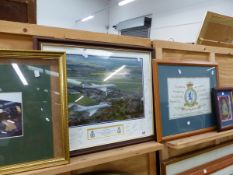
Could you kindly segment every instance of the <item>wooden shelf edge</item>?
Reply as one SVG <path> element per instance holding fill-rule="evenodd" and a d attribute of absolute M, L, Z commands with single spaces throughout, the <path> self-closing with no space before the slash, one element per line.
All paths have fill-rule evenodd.
<path fill-rule="evenodd" d="M 128 146 L 123 147 L 105 151 L 89 154 L 76 157 L 72 158 L 69 164 L 65 165 L 48 168 L 32 171 L 14 174 L 17 175 L 51 175 L 63 173 L 90 167 L 93 166 L 110 162 L 127 158 L 133 157 L 135 156 L 153 152 L 158 151 L 163 149 L 163 144 L 158 143 L 153 141 L 150 142 L 142 143 L 134 145 Z"/>
<path fill-rule="evenodd" d="M 16 22 L 0 20 L 0 33 L 9 34 L 21 35 L 28 36 L 37 36 L 52 37 L 64 39 L 68 39 L 94 41 L 110 43 L 127 44 L 131 45 L 147 47 L 151 48 L 151 40 L 147 38 L 136 37 L 128 36 L 124 36 L 111 34 L 107 34 L 96 32 L 92 32 L 80 30 L 63 28 L 57 27 L 39 25 L 35 24 L 31 24 Z"/>
<path fill-rule="evenodd" d="M 168 147 L 172 149 L 177 149 L 175 150 L 183 149 L 188 147 L 195 146 L 200 144 L 209 142 L 218 140 L 226 137 L 233 136 L 233 130 L 229 130 L 221 132 L 213 131 L 206 133 L 189 137 L 166 142 L 167 147 Z"/>

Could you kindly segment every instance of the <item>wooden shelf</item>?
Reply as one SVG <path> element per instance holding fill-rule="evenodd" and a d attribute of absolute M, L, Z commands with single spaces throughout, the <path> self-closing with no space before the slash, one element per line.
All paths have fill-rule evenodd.
<path fill-rule="evenodd" d="M 166 144 L 169 148 L 176 149 L 176 150 L 183 149 L 189 147 L 195 146 L 200 144 L 209 142 L 218 140 L 219 139 L 224 139 L 222 138 L 233 136 L 233 130 L 227 130 L 229 131 L 220 132 L 214 131 L 202 134 L 189 137 L 175 140 L 171 141 L 167 141 Z"/>
<path fill-rule="evenodd" d="M 70 164 L 48 168 L 32 171 L 14 174 L 17 175 L 51 175 L 63 173 L 90 167 L 93 166 L 102 164 L 131 157 L 157 151 L 163 149 L 163 145 L 159 143 L 155 142 L 145 142 L 147 143 L 135 144 L 137 145 L 128 146 L 100 152 L 96 153 L 89 154 L 72 158 L 71 159 Z"/>

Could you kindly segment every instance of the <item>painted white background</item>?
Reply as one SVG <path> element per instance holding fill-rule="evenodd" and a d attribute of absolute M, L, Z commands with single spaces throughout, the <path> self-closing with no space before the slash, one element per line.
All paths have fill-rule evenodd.
<path fill-rule="evenodd" d="M 233 0 L 138 0 L 120 8 L 117 4 L 120 0 L 47 0 L 37 0 L 37 9 L 38 13 L 37 18 L 38 24 L 43 25 L 55 26 L 67 28 L 78 29 L 97 32 L 119 34 L 111 27 L 124 20 L 135 18 L 144 15 L 152 14 L 153 19 L 151 33 L 151 39 L 172 40 L 183 42 L 195 42 L 203 20 L 207 11 L 212 11 L 226 15 L 233 16 Z M 91 20 L 84 23 L 81 22 L 75 23 L 75 20 L 83 18 L 102 9 L 109 6 L 109 8 L 97 14 L 94 19 Z M 110 27 L 108 31 L 106 25 Z"/>
<path fill-rule="evenodd" d="M 109 1 L 107 0 L 37 0 L 37 24 L 41 25 L 52 26 L 75 29 L 90 31 L 97 32 L 106 33 L 107 31 L 106 27 L 108 24 L 108 10 L 106 10 L 102 12 L 95 16 L 95 18 L 89 21 L 84 23 L 80 22 L 76 23 L 76 20 L 84 18 L 108 5 Z"/>

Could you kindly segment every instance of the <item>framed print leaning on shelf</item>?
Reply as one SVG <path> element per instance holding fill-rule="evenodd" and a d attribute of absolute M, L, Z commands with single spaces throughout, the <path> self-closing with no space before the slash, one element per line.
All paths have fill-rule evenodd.
<path fill-rule="evenodd" d="M 229 171 L 229 167 L 228 169 L 227 167 L 232 165 L 233 163 L 233 154 L 231 154 L 226 156 L 225 156 L 218 159 L 204 164 L 194 168 L 188 170 L 177 174 L 178 175 L 185 175 L 189 174 L 196 175 L 203 175 L 207 174 L 212 175 L 232 175 L 233 170 Z"/>
<path fill-rule="evenodd" d="M 233 173 L 233 155 L 231 155 L 232 157 L 226 160 L 227 159 L 222 159 L 225 160 L 219 164 L 221 165 L 221 168 L 217 170 L 213 173 L 210 174 L 213 175 L 232 175 Z M 218 164 L 214 165 L 213 164 L 214 168 L 213 166 L 214 169 L 217 165 L 218 167 Z M 224 161 L 225 162 L 226 165 L 224 165 Z M 227 164 L 229 166 L 226 166 Z M 210 168 L 212 168 L 211 166 Z M 231 164 L 228 164 L 229 163 Z"/>
<path fill-rule="evenodd" d="M 211 89 L 217 86 L 218 73 L 217 64 L 213 64 L 204 62 L 199 63 L 191 62 L 175 62 L 159 61 L 153 60 L 154 82 L 154 87 L 156 118 L 157 139 L 160 141 L 174 139 L 212 130 L 216 127 L 216 121 L 212 112 Z"/>
<path fill-rule="evenodd" d="M 215 105 L 215 112 L 218 123 L 218 130 L 220 131 L 224 130 L 231 129 L 233 128 L 233 106 L 232 101 L 233 96 L 232 95 L 233 89 L 227 88 L 215 88 L 213 90 Z"/>
<path fill-rule="evenodd" d="M 67 116 L 66 93 L 66 70 L 65 57 L 64 53 L 45 52 L 33 51 L 22 51 L 0 50 L 0 136 L 0 174 L 12 174 L 18 172 L 64 164 L 68 163 L 69 159 L 68 138 Z"/>
<path fill-rule="evenodd" d="M 183 175 L 194 174 L 194 175 L 198 174 L 198 175 L 203 173 L 203 175 L 213 173 L 225 168 L 233 163 L 233 143 L 232 141 L 227 143 L 199 151 L 195 152 L 195 153 L 184 155 L 185 156 L 175 158 L 162 162 L 162 171 L 164 175 Z"/>
<path fill-rule="evenodd" d="M 57 40 L 45 38 L 37 38 L 35 42 L 39 49 L 43 50 L 60 51 L 65 51 L 67 55 L 68 108 L 69 114 L 70 150 L 72 155 L 88 153 L 131 144 L 151 140 L 155 140 L 154 135 L 153 104 L 152 95 L 151 60 L 151 53 L 149 49 L 141 48 L 128 48 L 117 45 L 113 46 L 102 43 L 88 43 L 80 41 Z"/>

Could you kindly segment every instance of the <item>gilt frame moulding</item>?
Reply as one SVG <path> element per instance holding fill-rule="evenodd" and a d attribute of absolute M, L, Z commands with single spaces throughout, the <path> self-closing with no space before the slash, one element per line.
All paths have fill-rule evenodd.
<path fill-rule="evenodd" d="M 2 105 L 1 106 L 0 128 L 1 132 L 0 137 L 0 147 L 4 152 L 1 153 L 0 174 L 9 174 L 60 165 L 69 163 L 69 148 L 68 139 L 67 116 L 66 93 L 66 70 L 65 57 L 64 53 L 58 52 L 21 51 L 5 50 L 0 50 L 0 71 L 4 71 L 4 76 L 0 76 L 0 80 L 4 82 L 1 86 L 0 96 Z M 9 76 L 12 78 L 9 82 Z"/>
<path fill-rule="evenodd" d="M 153 65 L 154 99 L 155 100 L 154 105 L 155 110 L 156 120 L 157 137 L 158 141 L 165 141 L 172 140 L 189 136 L 199 134 L 213 130 L 217 127 L 216 126 L 213 116 L 212 109 L 211 92 L 211 88 L 218 86 L 218 65 L 214 63 L 206 62 L 183 62 L 173 61 L 153 60 Z M 194 107 L 199 105 L 199 103 L 196 91 L 200 91 L 200 89 L 202 88 L 208 94 L 205 94 L 208 106 L 204 108 L 201 112 Z M 204 126 L 204 125 L 200 128 L 191 125 L 198 120 L 203 121 L 202 124 L 206 121 L 210 120 L 209 126 Z M 189 94 L 185 92 L 190 92 L 195 98 L 194 103 L 192 103 L 185 97 Z M 194 84 L 198 84 L 200 77 L 202 80 L 202 87 L 198 89 L 197 90 Z M 214 71 L 213 74 L 216 77 L 210 77 L 213 75 L 206 73 L 205 68 L 209 69 Z M 188 115 L 191 113 L 185 113 L 186 109 L 189 110 L 194 109 L 194 115 Z M 178 82 L 182 82 L 180 86 L 174 88 Z M 174 100 L 175 96 L 180 96 L 179 100 L 175 99 Z M 196 69 L 193 72 L 189 70 L 189 68 Z M 168 123 L 171 129 L 169 131 L 167 130 L 168 126 Z M 178 101 L 182 102 L 183 105 L 179 104 L 178 105 Z M 204 85 L 207 81 L 208 87 Z M 175 93 L 177 88 L 181 88 Z M 201 68 L 201 71 L 196 71 Z M 195 71 L 197 72 L 195 76 Z"/>
<path fill-rule="evenodd" d="M 78 125 L 72 127 L 70 121 L 70 130 L 71 156 L 86 154 L 138 143 L 155 140 L 153 111 L 152 86 L 152 79 L 151 60 L 152 48 L 130 45 L 99 42 L 78 40 L 59 39 L 43 37 L 34 37 L 34 49 L 60 51 L 66 51 L 68 60 L 67 65 L 71 59 L 73 53 L 73 62 L 77 61 L 76 66 L 69 65 L 68 79 L 71 74 L 71 71 L 76 72 L 75 76 L 79 76 L 82 74 L 86 76 L 85 80 L 80 77 L 76 78 L 80 85 L 77 84 L 75 88 L 81 92 L 73 92 L 73 94 L 82 94 L 81 98 L 94 102 L 91 107 L 90 104 L 77 104 L 77 113 L 73 115 L 71 108 L 69 114 L 74 116 L 82 116 L 74 120 L 79 120 L 92 116 L 97 119 L 101 119 L 101 112 L 103 115 L 105 110 L 111 109 L 108 113 L 115 109 L 111 106 L 118 107 L 112 99 L 107 97 L 109 94 L 119 92 L 119 93 L 115 98 L 116 102 L 119 101 L 119 97 L 121 97 L 122 101 L 119 105 L 123 104 L 128 105 L 124 102 L 130 99 L 133 91 L 136 97 L 140 97 L 142 101 L 138 107 L 144 111 L 138 112 L 142 117 L 131 119 L 132 115 L 128 112 L 124 106 L 121 107 L 121 115 L 123 119 L 110 120 L 102 122 L 95 122 L 94 118 L 90 120 L 91 123 L 82 125 L 80 121 L 76 123 Z M 123 70 L 123 72 L 116 76 L 116 82 L 111 80 L 105 88 L 106 83 L 100 82 L 101 74 L 110 74 L 113 69 L 115 73 Z M 130 136 L 131 128 L 132 126 L 139 127 L 139 121 L 145 124 L 145 126 L 141 125 L 140 134 Z M 86 135 L 90 139 L 86 140 L 84 137 L 79 145 L 75 140 L 78 138 L 74 131 L 83 132 L 82 136 Z M 101 103 L 103 105 L 103 109 L 98 109 L 93 112 L 85 112 L 86 107 L 92 108 Z M 132 76 L 131 71 L 136 71 L 138 77 L 134 77 L 138 87 L 136 88 L 131 84 Z M 91 59 L 93 59 L 93 64 L 97 64 L 97 69 L 101 69 L 103 72 L 95 72 L 91 63 Z M 90 74 L 82 68 L 84 61 L 92 73 Z M 72 94 L 72 90 L 68 80 L 68 98 L 71 98 Z M 115 67 L 111 69 L 111 65 L 120 65 L 122 61 L 123 67 L 118 66 L 119 70 Z M 127 86 L 132 86 L 132 92 L 127 91 Z M 84 70 L 80 72 L 75 70 L 77 66 Z M 117 130 L 122 131 L 122 136 L 115 133 Z M 119 80 L 126 84 L 125 88 L 121 88 L 123 87 Z M 90 78 L 90 75 L 95 75 L 95 80 Z M 79 148 L 80 145 L 86 142 L 87 144 Z M 122 74 L 125 74 L 125 77 L 117 77 Z M 135 66 L 135 70 L 129 65 L 131 64 Z M 77 101 L 80 100 L 80 96 L 77 96 Z M 102 91 L 105 90 L 105 95 L 103 96 Z M 101 58 L 103 63 L 98 62 Z M 126 113 L 129 118 L 125 119 Z M 124 72 L 123 68 L 128 71 L 129 72 Z M 87 54 L 82 54 L 84 50 Z M 114 135 L 108 135 L 108 133 L 112 133 Z M 129 81 L 127 83 L 127 75 Z M 91 95 L 89 93 L 97 93 Z M 148 129 L 144 129 L 147 125 Z M 106 99 L 106 102 L 101 99 Z M 114 112 L 119 112 L 119 109 Z M 137 103 L 137 98 L 135 100 Z"/>

